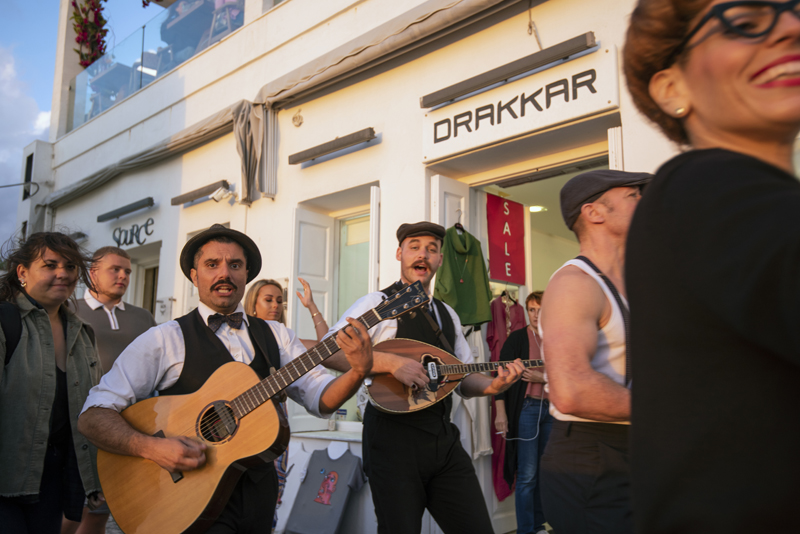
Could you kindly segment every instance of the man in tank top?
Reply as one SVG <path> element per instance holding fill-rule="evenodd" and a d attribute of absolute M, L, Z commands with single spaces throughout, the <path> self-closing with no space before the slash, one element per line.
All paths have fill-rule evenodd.
<path fill-rule="evenodd" d="M 558 534 L 632 533 L 628 464 L 628 435 L 630 416 L 630 395 L 626 354 L 627 303 L 625 299 L 624 272 L 625 243 L 630 222 L 641 195 L 641 188 L 653 178 L 650 174 L 605 170 L 595 170 L 575 176 L 561 189 L 561 209 L 566 224 L 578 237 L 580 252 L 578 258 L 568 261 L 552 276 L 543 299 L 539 324 L 546 364 L 552 416 L 556 419 L 542 461 L 542 502 L 549 522 Z"/>

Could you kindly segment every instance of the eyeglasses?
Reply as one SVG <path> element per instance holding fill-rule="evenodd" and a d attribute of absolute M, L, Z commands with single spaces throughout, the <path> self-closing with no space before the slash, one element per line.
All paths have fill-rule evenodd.
<path fill-rule="evenodd" d="M 758 1 L 754 0 L 743 0 L 722 3 L 714 6 L 710 10 L 687 35 L 676 49 L 673 58 L 681 52 L 692 37 L 710 20 L 716 17 L 728 30 L 745 38 L 758 38 L 770 33 L 777 23 L 778 19 L 783 12 L 789 11 L 800 18 L 800 0 L 790 0 L 786 2 Z"/>

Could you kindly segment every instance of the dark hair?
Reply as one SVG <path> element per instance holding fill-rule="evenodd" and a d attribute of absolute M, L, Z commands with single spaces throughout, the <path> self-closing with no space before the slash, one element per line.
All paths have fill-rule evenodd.
<path fill-rule="evenodd" d="M 107 246 L 99 248 L 95 251 L 90 262 L 94 263 L 98 262 L 103 259 L 107 255 L 116 255 L 129 260 L 131 259 L 130 255 L 124 250 L 118 247 L 112 246 Z"/>
<path fill-rule="evenodd" d="M 88 267 L 89 259 L 85 251 L 69 236 L 60 232 L 37 232 L 25 239 L 20 239 L 15 242 L 14 238 L 9 239 L 3 246 L 2 258 L 6 263 L 7 273 L 0 277 L 0 301 L 13 301 L 22 289 L 17 273 L 17 269 L 20 264 L 29 269 L 31 264 L 42 256 L 47 249 L 60 255 L 77 266 L 80 281 L 84 283 L 87 288 L 93 291 L 94 287 L 89 276 L 89 271 Z"/>
<path fill-rule="evenodd" d="M 544 293 L 544 291 L 536 291 L 529 293 L 526 299 L 525 303 L 527 309 L 527 307 L 533 299 L 534 300 L 539 304 L 541 305 L 542 298 Z"/>
<path fill-rule="evenodd" d="M 247 252 L 242 245 L 235 240 L 231 238 L 224 236 L 218 236 L 210 239 L 199 246 L 196 251 L 193 260 L 193 267 L 196 271 L 198 262 L 202 254 L 202 250 L 208 243 L 215 242 L 226 244 L 234 243 L 241 246 L 245 254 L 246 268 L 249 264 L 249 259 L 247 256 Z"/>
<path fill-rule="evenodd" d="M 689 145 L 689 140 L 682 121 L 662 111 L 650 94 L 649 87 L 652 77 L 657 73 L 668 68 L 677 61 L 683 61 L 685 56 L 680 48 L 692 22 L 713 0 L 639 0 L 636 7 L 631 15 L 622 56 L 625 76 L 629 91 L 636 106 L 645 116 L 659 127 L 672 140 L 682 145 Z"/>

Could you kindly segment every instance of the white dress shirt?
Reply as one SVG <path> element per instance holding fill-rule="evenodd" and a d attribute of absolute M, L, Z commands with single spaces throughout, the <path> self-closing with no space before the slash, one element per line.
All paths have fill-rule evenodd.
<path fill-rule="evenodd" d="M 176 383 L 181 374 L 185 359 L 185 345 L 182 331 L 177 321 L 173 320 L 152 328 L 138 338 L 122 352 L 110 372 L 104 375 L 98 385 L 92 388 L 81 412 L 91 407 L 101 407 L 121 411 L 132 404 L 148 397 L 155 391 L 165 390 Z M 286 388 L 286 393 L 296 402 L 304 406 L 309 413 L 320 418 L 319 400 L 327 385 L 335 379 L 318 365 Z M 233 329 L 225 322 L 215 333 L 235 360 L 249 365 L 255 357 L 255 351 L 248 332 L 248 319 L 245 314 L 241 329 Z M 266 321 L 273 331 L 279 348 L 281 366 L 285 366 L 306 351 L 296 334 L 282 324 L 274 321 Z M 203 320 L 207 325 L 208 317 L 216 313 L 201 302 L 197 308 Z M 243 307 L 240 303 L 236 310 L 243 313 Z"/>
<path fill-rule="evenodd" d="M 338 322 L 329 329 L 326 338 L 334 334 L 347 325 L 346 317 L 351 317 L 355 319 L 379 305 L 387 296 L 379 291 L 368 294 L 357 300 L 342 316 Z M 454 352 L 456 357 L 464 364 L 474 364 L 474 356 L 463 334 L 460 319 L 452 307 L 443 303 L 451 318 L 454 326 L 455 336 Z M 374 344 L 397 337 L 398 321 L 394 319 L 388 319 L 379 323 L 369 331 L 371 340 Z M 438 310 L 434 304 L 434 317 L 441 326 L 441 321 L 438 315 Z M 461 382 L 456 388 L 456 393 L 461 394 Z M 362 385 L 362 394 L 366 387 Z M 363 411 L 363 406 L 359 405 L 359 408 Z M 366 398 L 366 393 L 360 396 Z"/>
<path fill-rule="evenodd" d="M 119 324 L 116 317 L 115 312 L 117 308 L 125 312 L 125 306 L 123 301 L 121 300 L 110 309 L 106 307 L 98 300 L 93 296 L 89 290 L 87 290 L 84 295 L 84 299 L 89 307 L 93 310 L 97 310 L 101 306 L 106 313 L 110 322 L 111 330 L 119 330 Z"/>

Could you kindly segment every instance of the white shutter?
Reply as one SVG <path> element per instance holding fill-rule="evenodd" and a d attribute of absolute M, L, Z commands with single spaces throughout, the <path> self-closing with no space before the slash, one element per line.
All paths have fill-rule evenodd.
<path fill-rule="evenodd" d="M 338 318 L 332 316 L 333 270 L 334 218 L 297 207 L 295 212 L 294 235 L 294 247 L 292 274 L 289 284 L 289 311 L 288 326 L 294 330 L 301 339 L 317 339 L 311 315 L 298 299 L 295 291 L 302 290 L 302 286 L 296 278 L 302 277 L 309 283 L 313 291 L 314 299 L 320 312 L 329 325 Z M 327 421 L 308 414 L 304 408 L 289 400 L 287 405 L 291 432 L 327 429 Z"/>

